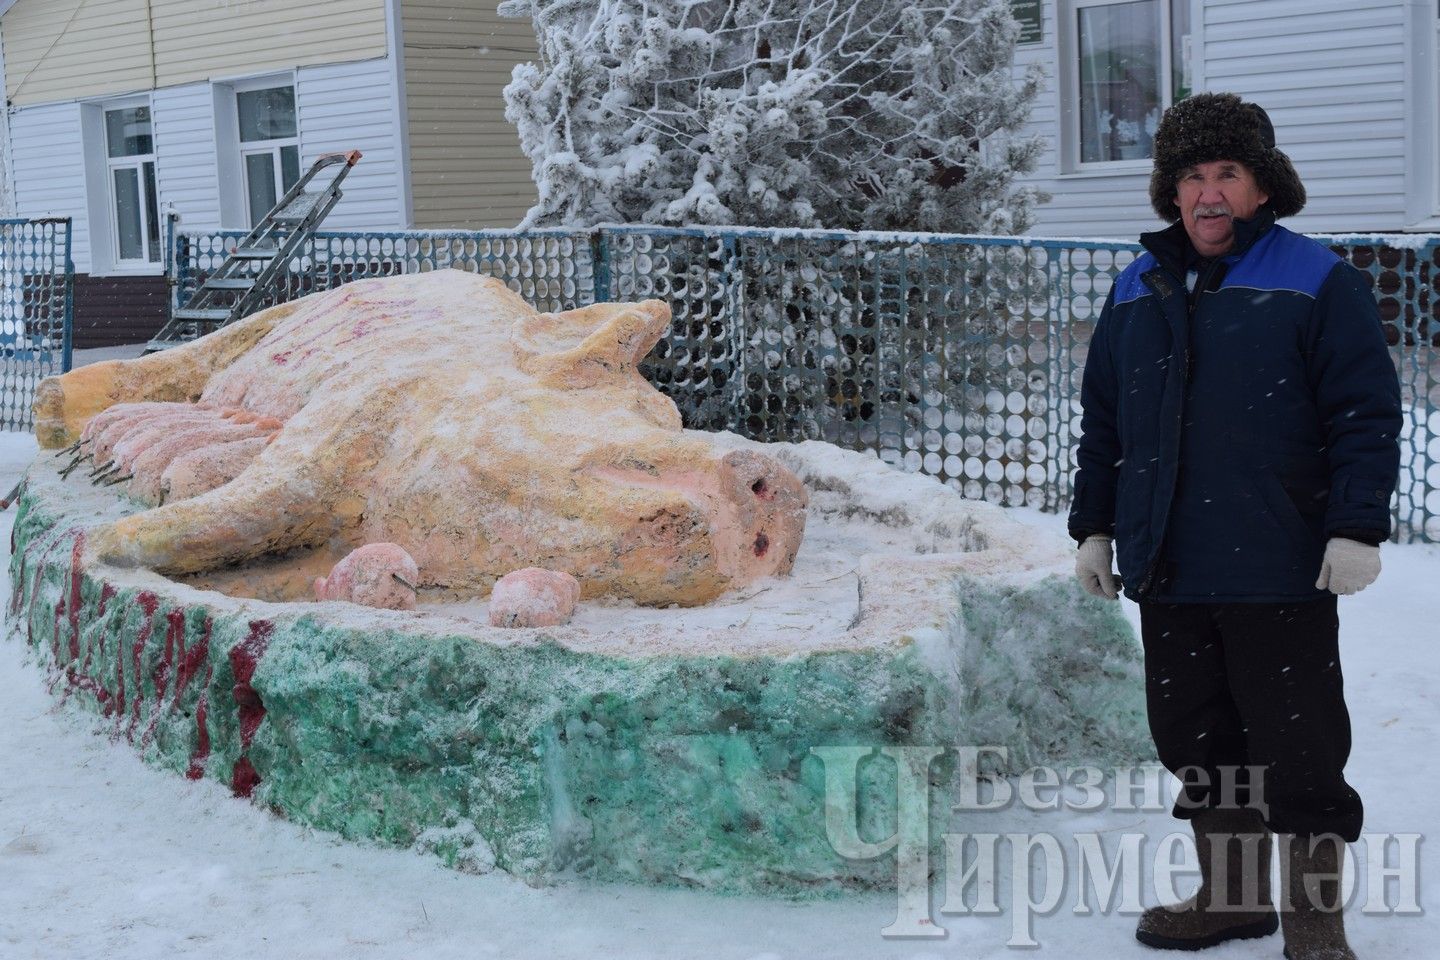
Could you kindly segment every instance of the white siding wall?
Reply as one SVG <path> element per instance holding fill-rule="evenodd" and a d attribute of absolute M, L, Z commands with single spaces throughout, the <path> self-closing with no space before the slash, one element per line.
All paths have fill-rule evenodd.
<path fill-rule="evenodd" d="M 1057 43 L 1057 0 L 1048 0 L 1044 5 L 1044 34 L 1042 43 L 1017 47 L 1016 64 L 1017 76 L 1033 62 L 1044 67 L 1044 84 L 1034 104 L 1026 132 L 1043 136 L 1045 148 L 1034 173 L 1022 180 L 1051 193 L 1053 200 L 1039 207 L 1030 234 L 1042 236 L 1134 238 L 1140 231 L 1153 229 L 1160 224 L 1148 206 L 1148 173 L 1061 174 L 1061 122 L 1070 112 L 1062 103 L 1059 88 L 1059 51 Z"/>
<path fill-rule="evenodd" d="M 157 187 L 161 204 L 170 206 L 180 215 L 179 228 L 183 230 L 216 229 L 220 224 L 212 94 L 210 83 L 198 83 L 154 91 L 152 102 L 157 162 Z"/>
<path fill-rule="evenodd" d="M 1405 0 L 1267 0 L 1262 4 L 1232 0 L 1206 0 L 1203 51 L 1208 89 L 1233 91 L 1264 106 L 1275 124 L 1278 144 L 1293 160 L 1310 196 L 1305 211 L 1290 222 L 1295 228 L 1314 232 L 1396 230 L 1405 226 Z"/>
<path fill-rule="evenodd" d="M 1194 55 L 1201 89 L 1234 92 L 1265 107 L 1276 126 L 1278 142 L 1295 163 L 1311 197 L 1304 213 L 1288 222 L 1296 228 L 1313 232 L 1398 230 L 1406 226 L 1405 0 L 1264 0 L 1204 0 Z M 1046 84 L 1032 112 L 1029 130 L 1044 135 L 1048 146 L 1035 173 L 1024 180 L 1052 193 L 1054 200 L 1040 208 L 1032 233 L 1044 236 L 1098 236 L 1128 238 L 1161 225 L 1148 206 L 1148 173 L 1064 174 L 1060 168 L 1059 143 L 1061 118 L 1066 115 L 1058 90 L 1057 0 L 1046 2 L 1044 44 L 1017 48 L 1017 71 L 1035 61 L 1046 69 Z"/>
<path fill-rule="evenodd" d="M 343 199 L 328 216 L 321 229 L 342 230 L 394 230 L 403 227 L 400 181 L 401 174 L 399 127 L 391 60 L 381 59 L 349 64 L 302 68 L 298 71 L 297 94 L 303 169 L 321 154 L 359 148 L 365 156 L 342 184 Z"/>
<path fill-rule="evenodd" d="M 89 236 L 80 112 L 78 104 L 70 103 L 15 110 L 11 116 L 13 186 L 17 216 L 29 218 L 66 215 L 72 218 L 72 256 L 77 272 L 88 273 L 90 266 Z"/>
<path fill-rule="evenodd" d="M 401 226 L 398 135 L 390 61 L 384 59 L 298 70 L 297 95 L 301 134 L 302 168 L 321 153 L 359 148 L 365 156 L 343 184 L 344 197 L 323 224 L 326 229 L 397 229 Z M 74 102 L 13 109 L 10 118 L 16 215 L 24 217 L 69 216 L 73 219 L 73 257 L 78 273 L 91 273 L 91 210 L 105 211 L 108 198 L 87 198 L 82 106 Z M 181 216 L 180 229 L 201 230 L 220 227 L 220 191 L 225 188 L 239 197 L 240 183 L 221 182 L 217 172 L 213 87 L 207 82 L 155 90 L 152 96 L 159 204 L 172 206 Z"/>

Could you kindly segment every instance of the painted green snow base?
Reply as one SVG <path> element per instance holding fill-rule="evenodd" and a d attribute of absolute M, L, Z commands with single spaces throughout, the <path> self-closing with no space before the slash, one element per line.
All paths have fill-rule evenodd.
<path fill-rule="evenodd" d="M 1022 590 L 1000 587 L 975 578 L 962 578 L 957 584 L 963 631 L 960 691 L 967 744 L 1006 745 L 1010 763 L 1003 769 L 989 757 L 981 772 L 1010 773 L 1035 765 L 1062 761 L 1112 767 L 1155 758 L 1145 708 L 1143 662 L 1133 629 L 1116 603 L 1088 596 L 1068 579 L 1063 583 L 1048 580 Z"/>
<path fill-rule="evenodd" d="M 998 744 L 1011 751 L 1010 773 L 1038 761 L 1127 762 L 1147 755 L 1137 644 L 1115 608 L 1081 597 L 1066 579 L 1003 588 L 979 579 L 957 583 L 961 611 L 950 632 L 886 646 L 774 656 L 617 655 L 577 651 L 547 639 L 498 646 L 458 632 L 443 618 L 397 629 L 358 629 L 325 617 L 321 606 L 241 601 L 175 584 L 147 573 L 84 568 L 81 531 L 96 518 L 65 503 L 60 486 L 33 481 L 19 507 L 12 560 L 11 619 L 51 670 L 57 692 L 96 710 L 150 762 L 189 776 L 215 778 L 286 818 L 351 837 L 432 849 L 449 864 L 477 870 L 492 864 L 538 883 L 562 875 L 801 896 L 855 886 L 894 887 L 894 858 L 850 862 L 834 853 L 824 833 L 824 765 L 810 750 L 818 746 Z M 860 767 L 861 836 L 879 841 L 893 833 L 895 797 L 893 767 L 879 758 Z M 950 765 L 933 767 L 935 815 L 943 815 Z M 1036 657 L 1043 663 L 1038 686 L 1028 681 Z"/>

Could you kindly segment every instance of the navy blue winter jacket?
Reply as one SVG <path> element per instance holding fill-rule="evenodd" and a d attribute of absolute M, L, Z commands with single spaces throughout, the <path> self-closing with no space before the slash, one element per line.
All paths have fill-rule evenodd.
<path fill-rule="evenodd" d="M 1209 264 L 1190 293 L 1184 280 L 1188 243 L 1182 222 L 1140 238 L 1146 250 L 1115 282 L 1094 332 L 1082 382 L 1082 435 L 1069 529 L 1078 541 L 1093 533 L 1113 534 L 1125 593 L 1133 600 L 1276 602 L 1323 597 L 1315 587 L 1327 538 L 1341 536 L 1377 544 L 1390 535 L 1389 503 L 1399 472 L 1400 387 L 1365 276 L 1318 243 L 1278 226 L 1263 208 L 1252 221 L 1236 221 L 1236 244 L 1230 254 Z"/>

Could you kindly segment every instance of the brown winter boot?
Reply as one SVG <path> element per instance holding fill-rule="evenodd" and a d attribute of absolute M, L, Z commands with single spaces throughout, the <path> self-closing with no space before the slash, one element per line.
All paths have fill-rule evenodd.
<path fill-rule="evenodd" d="M 1356 960 L 1356 956 L 1349 946 L 1344 932 L 1341 896 L 1343 859 L 1341 839 L 1328 835 L 1313 841 L 1309 838 L 1287 836 L 1282 844 L 1281 881 L 1286 900 L 1281 914 L 1284 937 L 1284 956 L 1289 960 Z"/>
<path fill-rule="evenodd" d="M 1210 810 L 1199 811 L 1192 821 L 1202 880 L 1196 895 L 1179 904 L 1151 908 L 1141 915 L 1135 938 L 1144 945 L 1161 949 L 1197 951 L 1231 940 L 1263 937 L 1274 933 L 1279 926 L 1270 891 L 1272 839 L 1259 814 L 1252 810 Z"/>

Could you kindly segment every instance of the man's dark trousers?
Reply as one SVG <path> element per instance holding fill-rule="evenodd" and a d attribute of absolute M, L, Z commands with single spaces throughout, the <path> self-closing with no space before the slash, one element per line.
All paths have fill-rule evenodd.
<path fill-rule="evenodd" d="M 1219 806 L 1237 799 L 1224 797 L 1221 784 L 1236 782 L 1236 774 L 1220 769 L 1251 766 L 1263 768 L 1262 797 L 1249 797 L 1242 771 L 1238 801 L 1265 803 L 1267 825 L 1275 832 L 1311 836 L 1334 832 L 1350 843 L 1358 839 L 1363 817 L 1362 801 L 1342 776 L 1352 742 L 1339 659 L 1336 596 L 1291 603 L 1140 603 L 1149 722 L 1161 762 L 1174 773 L 1197 767 L 1206 772 L 1200 785 L 1188 785 L 1174 815 L 1188 820 L 1200 806 Z"/>

